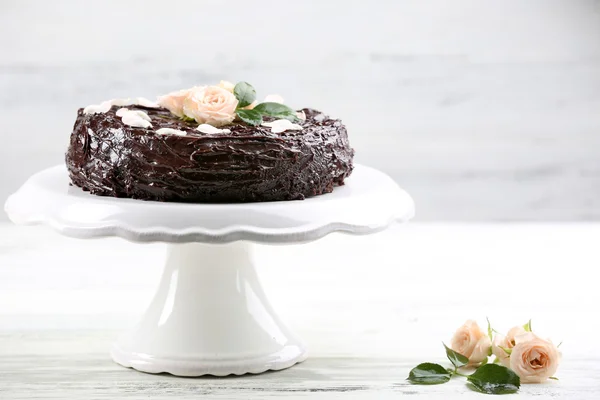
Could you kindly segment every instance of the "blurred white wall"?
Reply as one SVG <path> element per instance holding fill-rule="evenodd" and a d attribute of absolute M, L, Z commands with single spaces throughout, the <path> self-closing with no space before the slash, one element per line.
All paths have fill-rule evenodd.
<path fill-rule="evenodd" d="M 345 120 L 359 161 L 388 172 L 416 198 L 420 220 L 600 220 L 600 1 L 585 0 L 492 0 L 285 1 L 31 1 L 1 0 L 0 9 L 0 203 L 37 169 L 61 163 L 77 108 L 109 98 L 135 96 L 153 97 L 169 90 L 226 79 L 250 81 L 262 95 L 279 92 L 292 107 L 312 106 Z"/>

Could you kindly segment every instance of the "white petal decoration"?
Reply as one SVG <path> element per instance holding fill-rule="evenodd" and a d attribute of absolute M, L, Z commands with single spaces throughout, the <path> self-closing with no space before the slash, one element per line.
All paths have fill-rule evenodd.
<path fill-rule="evenodd" d="M 134 127 L 138 127 L 147 128 L 152 127 L 152 124 L 147 120 L 141 117 L 135 113 L 133 112 L 126 112 L 121 119 L 124 124 Z"/>
<path fill-rule="evenodd" d="M 120 108 L 116 113 L 117 116 L 121 117 L 123 123 L 130 126 L 147 128 L 152 126 L 151 122 L 151 118 L 144 112 L 140 110 L 130 110 L 126 108 Z"/>
<path fill-rule="evenodd" d="M 265 122 L 260 125 L 270 127 L 272 133 L 281 133 L 287 130 L 302 130 L 303 127 L 290 121 L 286 119 L 280 119 L 270 122 Z"/>
<path fill-rule="evenodd" d="M 302 110 L 296 113 L 296 114 L 299 119 L 303 121 L 307 120 L 306 119 L 306 115 L 304 111 Z"/>
<path fill-rule="evenodd" d="M 151 119 L 146 112 L 139 110 L 130 110 L 126 108 L 120 108 L 115 114 L 120 117 L 123 118 L 125 115 L 130 114 L 136 115 L 140 118 L 145 120 L 151 123 Z"/>
<path fill-rule="evenodd" d="M 175 129 L 169 128 L 161 128 L 157 130 L 156 133 L 160 135 L 169 135 L 186 136 L 187 134 L 187 132 Z"/>
<path fill-rule="evenodd" d="M 147 128 L 152 127 L 152 124 L 147 120 L 141 117 L 135 113 L 133 112 L 128 112 L 124 114 L 122 118 L 122 122 L 127 125 L 134 127 L 138 127 Z"/>
<path fill-rule="evenodd" d="M 201 124 L 195 129 L 203 133 L 208 134 L 231 133 L 229 132 L 232 132 L 228 129 L 223 129 L 217 128 L 209 124 Z"/>
<path fill-rule="evenodd" d="M 266 96 L 263 102 L 271 102 L 284 104 L 284 100 L 283 97 L 277 94 L 270 94 Z"/>
<path fill-rule="evenodd" d="M 150 108 L 159 108 L 159 105 L 155 102 L 143 97 L 137 97 L 134 104 L 135 104 Z"/>
<path fill-rule="evenodd" d="M 110 110 L 111 106 L 118 106 L 139 105 L 151 108 L 157 108 L 160 106 L 158 104 L 147 99 L 142 97 L 140 97 L 133 99 L 129 98 L 113 99 L 105 101 L 97 105 L 90 105 L 84 108 L 84 114 L 88 114 L 105 113 Z"/>
<path fill-rule="evenodd" d="M 131 105 L 135 103 L 131 98 L 124 98 L 120 99 L 113 99 L 108 101 L 114 106 L 124 106 Z"/>
<path fill-rule="evenodd" d="M 105 101 L 97 105 L 90 105 L 84 108 L 83 114 L 87 114 L 105 113 L 109 111 L 112 106 L 112 105 L 111 101 Z"/>
<path fill-rule="evenodd" d="M 122 117 L 128 112 L 130 112 L 130 110 L 126 108 L 122 108 L 118 109 L 116 113 L 115 113 L 117 117 Z"/>
<path fill-rule="evenodd" d="M 149 122 L 151 122 L 151 119 L 146 112 L 139 110 L 133 110 L 128 112 L 133 113 L 137 115 L 141 118 Z"/>

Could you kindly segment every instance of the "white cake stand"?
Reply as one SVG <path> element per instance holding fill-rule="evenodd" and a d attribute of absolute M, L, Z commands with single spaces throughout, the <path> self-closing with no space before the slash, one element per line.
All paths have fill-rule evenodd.
<path fill-rule="evenodd" d="M 375 169 L 358 165 L 344 187 L 336 188 L 332 193 L 300 201 L 230 204 L 192 204 L 155 202 L 94 196 L 70 185 L 65 166 L 49 168 L 34 175 L 6 202 L 5 209 L 12 221 L 18 224 L 44 224 L 67 236 L 82 238 L 117 236 L 135 242 L 169 242 L 167 262 L 156 295 L 139 323 L 116 342 L 110 351 L 113 360 L 124 366 L 151 373 L 165 372 L 180 376 L 245 374 L 284 369 L 306 359 L 306 348 L 277 317 L 268 301 L 258 280 L 252 258 L 252 243 L 302 243 L 316 240 L 332 232 L 367 234 L 383 230 L 395 222 L 406 222 L 414 215 L 414 204 L 410 196 L 396 185 L 392 179 Z"/>

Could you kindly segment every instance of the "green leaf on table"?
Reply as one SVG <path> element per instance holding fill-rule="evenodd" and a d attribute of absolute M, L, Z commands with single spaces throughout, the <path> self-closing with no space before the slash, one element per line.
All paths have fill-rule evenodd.
<path fill-rule="evenodd" d="M 473 390 L 488 394 L 508 394 L 517 392 L 520 386 L 520 378 L 511 370 L 503 366 L 492 364 L 487 364 L 480 367 L 472 374 L 467 377 L 468 386 Z"/>
<path fill-rule="evenodd" d="M 260 113 L 253 110 L 242 110 L 238 109 L 236 112 L 237 116 L 244 122 L 248 124 L 253 126 L 257 126 L 261 124 L 262 122 L 262 116 Z"/>
<path fill-rule="evenodd" d="M 550 379 L 558 381 L 559 379 L 559 378 L 552 376 L 547 379 Z"/>
<path fill-rule="evenodd" d="M 532 332 L 531 322 L 531 318 L 524 326 L 523 324 L 523 328 L 528 332 Z"/>
<path fill-rule="evenodd" d="M 252 109 L 264 115 L 282 119 L 287 119 L 293 122 L 298 121 L 299 119 L 296 114 L 296 111 L 289 107 L 283 104 L 274 102 L 266 102 L 258 104 Z"/>
<path fill-rule="evenodd" d="M 415 384 L 432 385 L 445 383 L 449 381 L 451 377 L 451 373 L 446 370 L 443 366 L 433 363 L 422 363 L 411 370 L 407 379 L 412 383 Z"/>
<path fill-rule="evenodd" d="M 238 101 L 238 108 L 242 108 L 247 106 L 254 102 L 256 98 L 256 92 L 253 86 L 246 82 L 240 82 L 235 85 L 233 92 Z"/>
<path fill-rule="evenodd" d="M 467 357 L 453 350 L 447 346 L 443 343 L 444 346 L 446 350 L 446 353 L 447 357 L 453 365 L 457 368 L 463 367 L 464 366 L 468 364 L 469 360 Z"/>

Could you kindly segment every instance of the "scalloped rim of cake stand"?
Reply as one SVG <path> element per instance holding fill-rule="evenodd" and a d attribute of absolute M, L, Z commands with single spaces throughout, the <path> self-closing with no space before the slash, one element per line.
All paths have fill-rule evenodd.
<path fill-rule="evenodd" d="M 240 240 L 245 240 L 262 243 L 302 243 L 319 239 L 333 232 L 340 232 L 358 235 L 374 233 L 385 229 L 396 222 L 406 222 L 414 216 L 414 200 L 387 175 L 375 169 L 358 164 L 344 186 L 336 187 L 333 192 L 301 201 L 288 201 L 253 203 L 211 204 L 159 202 L 96 196 L 70 185 L 66 167 L 61 165 L 46 169 L 32 176 L 16 193 L 9 197 L 5 205 L 5 210 L 14 223 L 24 225 L 47 225 L 63 235 L 79 238 L 96 238 L 116 236 L 133 242 L 202 243 L 228 243 Z"/>

